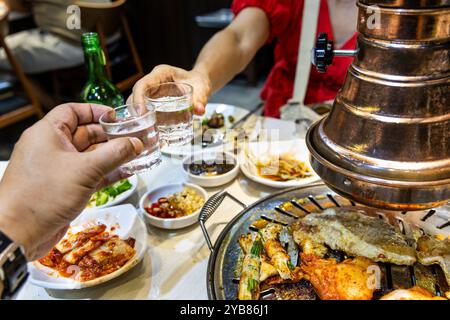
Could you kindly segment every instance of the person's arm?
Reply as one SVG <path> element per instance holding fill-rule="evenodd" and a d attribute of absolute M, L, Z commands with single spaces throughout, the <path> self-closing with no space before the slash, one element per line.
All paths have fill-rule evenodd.
<path fill-rule="evenodd" d="M 183 81 L 191 84 L 194 88 L 194 104 L 196 113 L 201 115 L 204 111 L 204 107 L 210 95 L 223 86 L 246 67 L 257 52 L 264 44 L 270 36 L 270 25 L 269 20 L 266 14 L 262 9 L 255 7 L 248 7 L 240 12 L 228 27 L 216 34 L 204 47 L 201 52 L 193 69 L 190 71 L 166 65 L 161 65 L 154 68 L 152 72 L 137 82 L 133 89 L 133 94 L 131 98 L 135 101 L 142 101 L 146 90 L 149 86 L 169 81 Z"/>
<path fill-rule="evenodd" d="M 119 138 L 106 142 L 107 138 L 98 122 L 100 116 L 111 108 L 105 106 L 84 104 L 67 104 L 56 107 L 41 120 L 24 132 L 15 147 L 11 159 L 3 177 L 0 181 L 0 231 L 15 243 L 24 247 L 25 253 L 29 261 L 43 257 L 64 235 L 70 223 L 85 207 L 92 193 L 102 186 L 116 181 L 123 176 L 115 169 L 134 158 L 143 151 L 143 143 L 137 138 Z"/>
<path fill-rule="evenodd" d="M 264 11 L 255 7 L 249 7 L 240 12 L 229 26 L 212 37 L 209 42 L 205 45 L 200 54 L 193 70 L 200 72 L 209 80 L 212 92 L 218 90 L 231 80 L 247 66 L 261 47 L 265 44 L 270 34 L 270 27 L 268 18 Z"/>

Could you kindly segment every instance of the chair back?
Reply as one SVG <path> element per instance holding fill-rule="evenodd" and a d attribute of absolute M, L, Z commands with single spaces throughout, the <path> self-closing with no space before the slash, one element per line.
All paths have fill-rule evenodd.
<path fill-rule="evenodd" d="M 87 30 L 90 31 L 98 31 L 95 29 L 98 25 L 102 26 L 105 38 L 114 34 L 120 29 L 121 25 L 121 21 L 120 16 L 122 12 L 122 7 L 126 2 L 126 0 L 117 0 L 107 3 L 92 3 L 84 1 L 76 1 L 76 5 L 80 6 L 81 12 L 81 20 L 88 28 L 93 30 Z"/>
<path fill-rule="evenodd" d="M 30 81 L 23 71 L 20 65 L 5 42 L 5 38 L 8 33 L 8 20 L 9 10 L 6 6 L 6 9 L 0 4 L 0 47 L 4 49 L 5 53 L 12 68 L 12 72 L 17 76 L 22 86 L 29 101 L 23 102 L 18 106 L 6 113 L 0 115 L 0 128 L 2 128 L 34 115 L 41 119 L 44 114 L 37 95 Z"/>

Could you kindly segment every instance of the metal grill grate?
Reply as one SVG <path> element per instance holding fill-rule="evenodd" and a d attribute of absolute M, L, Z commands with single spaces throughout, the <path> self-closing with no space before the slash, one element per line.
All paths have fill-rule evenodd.
<path fill-rule="evenodd" d="M 425 266 L 418 264 L 411 266 L 402 266 L 385 263 L 378 263 L 381 271 L 381 289 L 376 292 L 374 298 L 379 297 L 393 290 L 403 288 L 410 288 L 413 286 L 418 285 L 426 289 L 435 295 L 442 296 L 449 288 L 443 272 L 439 266 Z M 352 206 L 357 206 L 354 202 L 332 193 L 326 193 L 328 194 L 315 196 L 311 195 L 302 199 L 294 199 L 290 201 L 292 205 L 293 210 L 286 209 L 279 205 L 274 208 L 273 215 L 267 212 L 260 215 L 260 218 L 273 223 L 277 223 L 286 226 L 295 220 L 300 218 L 310 213 L 317 213 L 333 207 Z M 413 215 L 416 219 L 419 213 L 415 212 L 385 212 L 377 211 L 378 216 L 390 223 L 396 225 L 409 241 L 413 241 L 412 234 L 412 225 L 414 223 L 409 221 Z M 261 291 L 261 299 L 272 299 L 275 292 L 275 288 L 271 287 Z M 424 223 L 437 213 L 437 210 L 432 209 L 427 212 L 419 220 Z M 434 226 L 428 225 L 426 229 L 434 228 L 441 230 L 450 226 L 450 221 Z M 334 252 L 333 256 L 340 262 L 349 257 L 343 252 Z M 249 230 L 255 232 L 259 231 L 257 227 L 250 225 Z M 239 285 L 239 279 L 235 278 L 231 280 L 235 285 Z M 422 234 L 429 233 L 419 226 L 418 227 Z"/>
<path fill-rule="evenodd" d="M 214 203 L 222 201 L 227 196 L 237 202 L 237 199 L 226 193 L 221 193 L 216 197 L 212 197 L 206 202 L 212 202 L 209 210 L 200 213 L 199 222 L 209 247 L 212 253 L 209 260 L 207 278 L 208 296 L 212 299 L 236 299 L 238 290 L 239 275 L 237 274 L 241 251 L 238 241 L 243 234 L 259 230 L 252 224 L 259 219 L 263 219 L 285 225 L 289 225 L 299 218 L 311 213 L 318 213 L 328 208 L 352 206 L 356 206 L 355 203 L 337 194 L 321 183 L 311 185 L 282 190 L 257 201 L 248 207 L 241 205 L 245 208 L 226 225 L 213 245 L 209 237 L 206 225 L 207 220 L 214 212 L 217 207 Z M 382 272 L 381 290 L 376 292 L 375 298 L 396 288 L 409 288 L 415 285 L 420 285 L 434 294 L 439 295 L 449 290 L 444 274 L 439 266 L 425 266 L 418 264 L 411 267 L 378 263 Z M 429 211 L 411 212 L 400 212 L 373 210 L 379 217 L 395 225 L 413 242 L 412 230 L 418 230 L 423 234 L 436 235 L 441 234 L 450 236 L 450 204 Z M 290 292 L 295 291 L 294 297 L 298 299 L 316 299 L 314 289 L 306 280 L 291 288 L 287 285 L 278 285 L 272 288 L 262 287 L 264 299 L 270 299 L 276 296 L 287 299 L 292 298 Z M 345 253 L 331 250 L 330 255 L 340 261 L 346 258 Z"/>

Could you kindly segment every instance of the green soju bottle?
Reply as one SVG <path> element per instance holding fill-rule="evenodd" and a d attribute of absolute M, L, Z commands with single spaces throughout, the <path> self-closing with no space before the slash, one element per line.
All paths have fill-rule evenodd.
<path fill-rule="evenodd" d="M 117 107 L 124 104 L 124 98 L 117 88 L 108 78 L 105 67 L 105 57 L 100 45 L 99 37 L 97 33 L 86 33 L 82 35 L 82 43 L 85 57 L 85 61 L 88 73 L 88 80 L 81 93 L 81 101 L 85 102 L 101 104 L 113 107 Z"/>

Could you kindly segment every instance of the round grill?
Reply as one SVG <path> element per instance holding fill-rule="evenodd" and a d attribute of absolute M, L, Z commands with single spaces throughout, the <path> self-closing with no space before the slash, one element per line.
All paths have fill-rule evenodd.
<path fill-rule="evenodd" d="M 205 225 L 206 220 L 210 217 L 228 194 L 222 193 L 215 195 L 207 202 L 200 216 L 200 223 L 212 251 L 208 266 L 207 281 L 208 295 L 210 299 L 226 299 L 235 300 L 237 296 L 239 275 L 236 269 L 241 252 L 238 242 L 240 236 L 252 231 L 251 224 L 260 218 L 285 225 L 292 223 L 298 218 L 295 213 L 285 211 L 280 207 L 283 203 L 291 202 L 296 209 L 306 213 L 318 213 L 328 208 L 346 206 L 356 206 L 355 203 L 340 196 L 329 189 L 323 184 L 316 184 L 308 187 L 293 188 L 276 193 L 265 198 L 244 209 L 224 228 L 214 245 L 210 242 Z M 408 288 L 418 284 L 438 296 L 449 290 L 445 277 L 439 266 L 425 266 L 418 264 L 410 267 L 379 263 L 382 274 L 381 290 L 377 294 L 383 294 L 398 288 Z M 377 210 L 380 218 L 397 225 L 406 236 L 412 239 L 412 226 L 418 227 L 424 233 L 432 235 L 442 234 L 450 236 L 450 204 L 441 207 L 425 211 L 403 212 Z M 268 288 L 261 295 L 262 299 L 271 299 L 274 289 Z M 314 294 L 307 299 L 316 299 Z"/>

